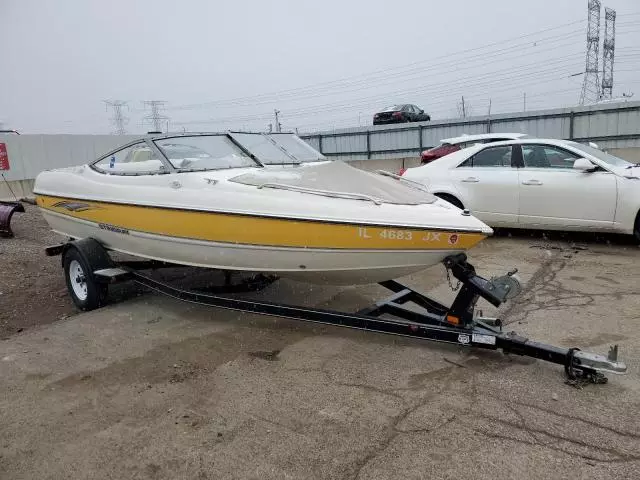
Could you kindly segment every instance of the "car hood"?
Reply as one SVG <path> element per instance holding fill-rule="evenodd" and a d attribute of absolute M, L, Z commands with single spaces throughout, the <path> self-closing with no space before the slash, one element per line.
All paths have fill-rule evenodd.
<path fill-rule="evenodd" d="M 627 167 L 611 166 L 608 169 L 617 175 L 625 178 L 634 177 L 640 179 L 640 166 L 632 166 L 631 168 Z"/>

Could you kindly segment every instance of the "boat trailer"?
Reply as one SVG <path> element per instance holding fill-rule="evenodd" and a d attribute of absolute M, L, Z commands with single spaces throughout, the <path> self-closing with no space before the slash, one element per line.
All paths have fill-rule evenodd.
<path fill-rule="evenodd" d="M 46 248 L 47 255 L 62 255 L 62 262 L 70 295 L 80 309 L 89 310 L 102 306 L 106 301 L 108 285 L 124 281 L 133 281 L 152 290 L 183 301 L 220 308 L 402 336 L 491 350 L 502 350 L 503 353 L 530 357 L 564 366 L 568 384 L 578 387 L 588 383 L 607 383 L 604 373 L 623 374 L 627 371 L 626 365 L 618 359 L 618 345 L 612 346 L 606 356 L 582 351 L 578 348 L 562 348 L 534 341 L 513 332 L 504 332 L 502 321 L 476 315 L 476 303 L 481 297 L 497 307 L 520 292 L 521 288 L 514 271 L 503 276 L 486 279 L 477 274 L 464 253 L 450 256 L 443 261 L 445 267 L 460 283 L 461 287 L 451 306 L 447 307 L 428 297 L 394 280 L 379 283 L 393 294 L 367 308 L 354 313 L 284 304 L 252 299 L 233 297 L 230 293 L 262 289 L 272 283 L 277 277 L 259 276 L 239 286 L 229 284 L 220 289 L 222 295 L 181 289 L 156 280 L 140 272 L 149 269 L 179 266 L 153 261 L 114 262 L 104 247 L 94 239 L 88 238 Z M 414 308 L 407 307 L 413 302 Z"/>

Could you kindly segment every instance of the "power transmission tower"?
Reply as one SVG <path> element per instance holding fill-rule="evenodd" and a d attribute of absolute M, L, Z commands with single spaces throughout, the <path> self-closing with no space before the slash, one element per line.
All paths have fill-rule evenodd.
<path fill-rule="evenodd" d="M 600 12 L 601 4 L 600 0 L 589 0 L 588 5 L 588 19 L 587 42 L 586 60 L 585 71 L 582 89 L 580 97 L 580 104 L 590 103 L 594 103 L 599 100 L 601 88 L 599 81 L 599 71 L 598 67 L 600 31 Z"/>
<path fill-rule="evenodd" d="M 275 121 L 274 126 L 275 124 L 275 132 L 281 132 L 281 124 L 279 121 L 279 117 L 280 111 L 276 109 L 274 109 Z"/>
<path fill-rule="evenodd" d="M 615 45 L 615 29 L 616 11 L 605 6 L 605 30 L 603 44 L 603 61 L 602 84 L 602 99 L 612 99 L 613 77 L 613 72 Z"/>
<path fill-rule="evenodd" d="M 163 108 L 166 103 L 165 101 L 157 100 L 151 100 L 147 101 L 142 102 L 145 107 L 149 107 L 150 113 L 144 116 L 142 120 L 144 125 L 145 122 L 153 125 L 154 131 L 163 131 L 163 125 L 166 125 L 166 131 L 168 131 L 168 127 L 170 119 L 169 117 L 160 113 L 161 108 Z"/>
<path fill-rule="evenodd" d="M 105 100 L 106 109 L 112 108 L 113 112 L 113 117 L 110 118 L 111 123 L 115 126 L 115 130 L 113 133 L 118 135 L 122 135 L 126 134 L 125 126 L 129 121 L 129 119 L 123 115 L 122 109 L 127 107 L 127 102 L 120 100 Z"/>

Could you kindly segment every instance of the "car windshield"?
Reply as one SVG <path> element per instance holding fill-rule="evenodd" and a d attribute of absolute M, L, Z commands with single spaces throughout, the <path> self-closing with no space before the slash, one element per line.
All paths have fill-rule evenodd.
<path fill-rule="evenodd" d="M 260 166 L 230 139 L 225 135 L 200 135 L 196 136 L 185 136 L 166 138 L 153 141 L 167 158 L 174 168 L 180 171 L 195 171 L 250 167 Z"/>
<path fill-rule="evenodd" d="M 383 112 L 388 112 L 399 111 L 402 109 L 402 105 L 393 105 L 387 107 L 380 111 Z"/>
<path fill-rule="evenodd" d="M 625 167 L 633 164 L 628 161 L 605 152 L 596 148 L 581 143 L 575 142 L 568 142 L 571 146 L 588 154 L 612 166 L 621 167 Z"/>

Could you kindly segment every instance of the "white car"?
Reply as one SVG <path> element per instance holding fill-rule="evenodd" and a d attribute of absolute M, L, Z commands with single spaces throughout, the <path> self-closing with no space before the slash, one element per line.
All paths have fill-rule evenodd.
<path fill-rule="evenodd" d="M 460 208 L 467 208 L 478 218 L 493 227 L 526 228 L 550 230 L 615 232 L 634 235 L 640 240 L 640 164 L 635 164 L 588 145 L 566 140 L 524 138 L 475 146 L 447 155 L 435 162 L 406 170 L 402 177 L 425 185 L 430 192 Z"/>

